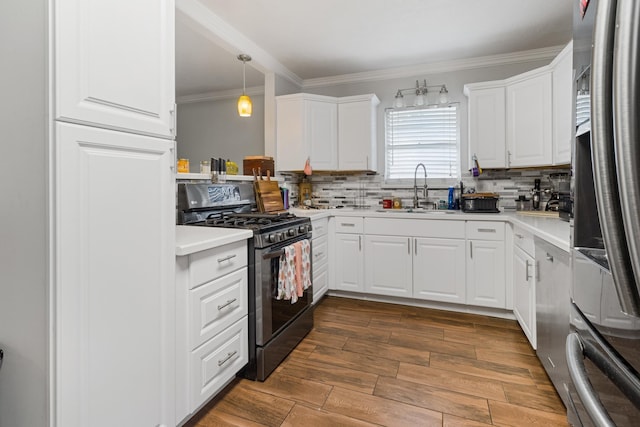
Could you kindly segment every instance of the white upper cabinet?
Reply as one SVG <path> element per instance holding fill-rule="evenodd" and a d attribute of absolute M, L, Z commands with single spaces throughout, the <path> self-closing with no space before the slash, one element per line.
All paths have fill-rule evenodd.
<path fill-rule="evenodd" d="M 306 160 L 310 159 L 312 168 L 318 170 L 376 170 L 376 121 L 378 98 L 373 94 L 340 98 L 301 93 L 289 95 L 279 96 L 276 99 L 277 107 L 276 129 L 277 139 L 277 171 L 299 171 L 303 169 Z"/>
<path fill-rule="evenodd" d="M 572 122 L 572 43 L 569 43 L 551 64 L 505 80 L 467 84 L 463 89 L 468 98 L 469 148 L 469 168 L 473 167 L 472 159 L 475 154 L 481 168 L 508 168 L 545 166 L 569 164 L 571 160 Z"/>
<path fill-rule="evenodd" d="M 473 156 L 475 155 L 481 168 L 506 168 L 506 142 L 505 131 L 506 127 L 505 106 L 505 84 L 501 81 L 466 85 L 464 89 L 469 101 L 469 135 L 468 139 L 470 160 L 469 168 L 474 167 Z"/>
<path fill-rule="evenodd" d="M 553 137 L 552 126 L 552 81 L 551 72 L 547 69 L 533 71 L 509 80 L 506 89 L 507 99 L 506 126 L 507 132 L 507 167 L 543 166 L 552 164 L 552 141 Z"/>
<path fill-rule="evenodd" d="M 175 9 L 174 0 L 61 0 L 55 2 L 55 117 L 59 120 L 173 139 L 175 134 L 174 19 Z"/>
<path fill-rule="evenodd" d="M 574 133 L 572 129 L 573 76 L 573 64 L 572 60 L 573 44 L 571 41 L 556 58 L 552 63 L 553 73 L 553 78 L 552 82 L 553 90 L 553 165 L 570 164 L 571 160 L 571 145 Z"/>
<path fill-rule="evenodd" d="M 377 107 L 380 102 L 375 94 L 338 98 L 338 170 L 367 170 L 374 171 L 377 169 L 376 142 Z"/>
<path fill-rule="evenodd" d="M 335 98 L 308 94 L 295 94 L 276 97 L 277 109 L 276 131 L 277 137 L 277 170 L 284 171 L 298 171 L 304 168 L 306 160 L 309 159 L 313 169 L 322 170 L 336 170 L 338 165 L 337 156 L 337 106 Z"/>

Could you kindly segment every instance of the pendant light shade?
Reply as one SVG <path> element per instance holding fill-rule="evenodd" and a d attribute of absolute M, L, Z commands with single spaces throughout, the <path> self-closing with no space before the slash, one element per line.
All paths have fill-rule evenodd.
<path fill-rule="evenodd" d="M 245 86 L 246 82 L 245 79 L 245 72 L 246 62 L 251 61 L 251 56 L 244 54 L 240 54 L 237 58 L 243 62 L 243 90 L 242 95 L 238 98 L 237 107 L 239 116 L 244 117 L 251 117 L 252 113 L 252 102 L 249 96 L 245 94 L 246 87 Z"/>

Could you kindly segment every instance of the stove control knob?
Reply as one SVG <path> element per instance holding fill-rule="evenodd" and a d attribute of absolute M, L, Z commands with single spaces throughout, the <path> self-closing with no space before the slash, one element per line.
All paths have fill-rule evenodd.
<path fill-rule="evenodd" d="M 271 243 L 275 243 L 276 241 L 276 235 L 272 234 L 269 234 L 267 237 L 267 242 Z"/>
<path fill-rule="evenodd" d="M 292 228 L 287 231 L 288 236 L 292 237 L 295 236 L 296 232 L 295 229 Z"/>
<path fill-rule="evenodd" d="M 278 233 L 277 234 L 277 239 L 278 241 L 282 241 L 284 238 L 284 233 L 280 232 Z"/>
<path fill-rule="evenodd" d="M 303 234 L 307 232 L 307 226 L 302 225 L 301 227 L 300 225 L 298 230 L 300 234 Z"/>

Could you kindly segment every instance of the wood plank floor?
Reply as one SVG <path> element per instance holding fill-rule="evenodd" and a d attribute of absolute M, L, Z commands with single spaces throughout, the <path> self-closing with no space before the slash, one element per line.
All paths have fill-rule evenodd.
<path fill-rule="evenodd" d="M 189 421 L 188 427 L 239 426 L 437 426 L 567 426 L 566 411 L 517 322 L 489 317 L 334 297 L 327 297 L 318 304 L 314 313 L 315 327 L 289 356 L 264 383 L 238 379 Z"/>

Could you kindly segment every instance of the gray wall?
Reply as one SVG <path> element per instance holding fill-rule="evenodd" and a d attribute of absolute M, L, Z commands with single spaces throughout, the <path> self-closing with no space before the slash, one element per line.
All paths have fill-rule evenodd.
<path fill-rule="evenodd" d="M 0 88 L 4 101 L 0 105 L 0 114 L 3 140 L 0 144 L 0 156 L 3 160 L 0 170 L 0 193 L 3 197 L 0 221 L 0 346 L 5 352 L 4 364 L 0 371 L 0 427 L 39 427 L 47 424 L 47 327 L 47 306 L 46 302 L 47 264 L 47 122 L 47 0 L 1 0 L 0 5 L 0 58 L 2 58 Z"/>
<path fill-rule="evenodd" d="M 201 160 L 207 160 L 213 157 L 221 157 L 234 161 L 238 164 L 241 174 L 243 158 L 248 155 L 264 155 L 264 96 L 252 96 L 253 106 L 252 116 L 247 118 L 239 117 L 237 111 L 237 99 L 179 104 L 177 118 L 177 153 L 179 158 L 186 158 L 190 160 L 190 172 L 195 173 L 199 172 L 199 164 Z"/>

